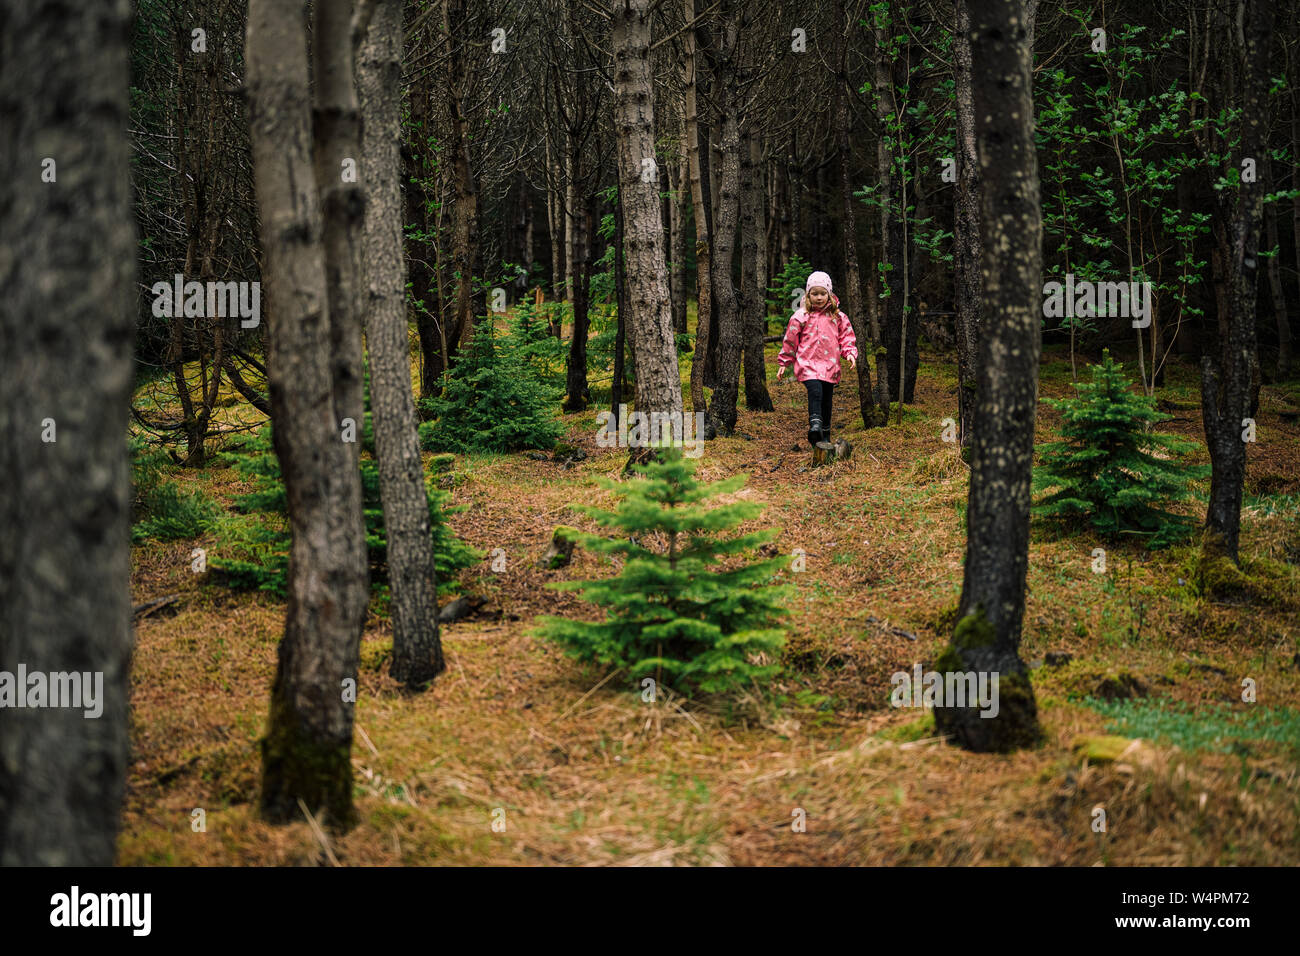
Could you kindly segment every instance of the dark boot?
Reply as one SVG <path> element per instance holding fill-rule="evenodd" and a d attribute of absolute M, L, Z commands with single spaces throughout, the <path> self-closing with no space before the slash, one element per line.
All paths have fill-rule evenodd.
<path fill-rule="evenodd" d="M 823 432 L 821 420 L 815 416 L 810 418 L 809 428 L 807 437 L 810 444 L 815 447 L 819 441 L 823 440 Z"/>

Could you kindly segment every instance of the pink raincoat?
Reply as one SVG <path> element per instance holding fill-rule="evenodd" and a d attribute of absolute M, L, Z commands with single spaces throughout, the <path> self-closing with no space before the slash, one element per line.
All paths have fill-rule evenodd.
<path fill-rule="evenodd" d="M 857 360 L 858 354 L 855 335 L 848 317 L 838 310 L 839 300 L 832 293 L 831 304 L 834 311 L 809 312 L 801 306 L 790 319 L 777 364 L 784 368 L 793 364 L 796 379 L 801 382 L 815 379 L 831 383 L 838 383 L 841 375 L 840 358 Z"/>

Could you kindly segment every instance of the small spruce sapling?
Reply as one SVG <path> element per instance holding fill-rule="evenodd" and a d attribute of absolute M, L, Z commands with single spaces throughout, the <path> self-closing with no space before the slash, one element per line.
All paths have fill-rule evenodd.
<path fill-rule="evenodd" d="M 1039 516 L 1067 520 L 1083 517 L 1104 537 L 1112 539 L 1131 534 L 1149 537 L 1149 547 L 1160 548 L 1185 538 L 1196 527 L 1192 518 L 1168 512 L 1162 506 L 1190 499 L 1190 483 L 1208 473 L 1207 467 L 1181 464 L 1171 458 L 1191 451 L 1197 445 L 1178 436 L 1145 431 L 1147 426 L 1169 419 L 1157 411 L 1153 398 L 1132 393 L 1121 368 L 1106 351 L 1100 364 L 1092 366 L 1092 382 L 1079 385 L 1079 398 L 1044 402 L 1062 412 L 1062 441 L 1039 446 L 1042 459 L 1033 476 L 1034 492 L 1056 489 L 1036 503 L 1032 511 Z"/>
<path fill-rule="evenodd" d="M 591 506 L 571 506 L 624 536 L 612 538 L 572 531 L 573 537 L 586 548 L 626 559 L 620 574 L 612 578 L 554 583 L 551 588 L 580 591 L 582 598 L 607 609 L 606 620 L 592 623 L 545 615 L 534 633 L 564 647 L 571 657 L 609 667 L 628 667 L 633 680 L 651 676 L 681 691 L 726 692 L 771 679 L 780 669 L 775 659 L 784 645 L 785 632 L 776 625 L 786 613 L 784 601 L 791 587 L 771 583 L 791 559 L 787 556 L 755 561 L 724 570 L 716 567 L 722 557 L 741 554 L 773 538 L 772 529 L 722 539 L 716 535 L 757 516 L 763 507 L 750 501 L 710 506 L 708 499 L 740 489 L 748 476 L 742 474 L 714 484 L 702 484 L 694 478 L 695 462 L 684 458 L 678 449 L 664 448 L 650 464 L 633 466 L 641 476 L 622 483 L 598 478 L 599 484 L 624 496 L 614 512 Z"/>
<path fill-rule="evenodd" d="M 437 420 L 419 425 L 422 448 L 429 451 L 460 453 L 473 451 L 508 453 L 530 448 L 551 449 L 564 430 L 562 423 L 555 417 L 554 408 L 558 395 L 544 380 L 543 373 L 523 336 L 507 335 L 498 337 L 488 322 L 477 328 L 470 344 L 451 369 L 443 395 L 428 403 Z"/>

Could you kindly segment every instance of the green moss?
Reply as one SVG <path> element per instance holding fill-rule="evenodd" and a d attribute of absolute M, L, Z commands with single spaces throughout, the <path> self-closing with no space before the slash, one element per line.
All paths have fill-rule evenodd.
<path fill-rule="evenodd" d="M 1241 568 L 1226 555 L 1221 553 L 1203 553 L 1197 567 L 1197 588 L 1203 596 L 1213 599 L 1248 596 L 1249 591 L 1249 583 Z"/>
<path fill-rule="evenodd" d="M 1285 607 L 1291 606 L 1295 602 L 1296 582 L 1294 572 L 1284 564 L 1262 557 L 1241 557 L 1237 563 L 1227 554 L 1220 537 L 1207 531 L 1196 563 L 1194 582 L 1201 597 L 1213 600 L 1231 600 Z"/>
<path fill-rule="evenodd" d="M 303 727 L 284 689 L 281 677 L 278 673 L 273 691 L 268 734 L 261 741 L 263 764 L 263 788 L 260 809 L 263 818 L 273 823 L 287 823 L 303 820 L 299 799 L 314 813 L 318 813 L 320 822 L 336 832 L 345 832 L 357 824 L 358 818 L 352 799 L 351 741 L 339 743 L 317 739 Z"/>
<path fill-rule="evenodd" d="M 1001 747 L 994 748 L 1000 752 L 1007 752 L 1017 749 L 1035 747 L 1043 741 L 1044 735 L 1037 721 L 1037 706 L 1031 681 L 1028 672 L 1001 674 L 998 679 L 999 713 L 1001 720 L 990 723 L 1001 723 L 1000 733 Z"/>
<path fill-rule="evenodd" d="M 906 723 L 885 728 L 876 735 L 882 739 L 900 743 L 925 739 L 935 735 L 935 723 L 933 714 L 928 712 L 921 716 Z"/>
<path fill-rule="evenodd" d="M 931 625 L 939 634 L 946 635 L 951 633 L 955 627 L 958 617 L 959 606 L 956 602 L 941 609 L 934 617 Z"/>
<path fill-rule="evenodd" d="M 1093 763 L 1111 762 L 1117 759 L 1134 742 L 1130 738 L 1113 735 L 1093 735 L 1076 738 L 1072 745 L 1072 749 L 1076 755 Z"/>
<path fill-rule="evenodd" d="M 997 635 L 993 625 L 989 622 L 982 606 L 978 606 L 973 612 L 969 613 L 959 621 L 953 635 L 952 646 L 959 649 L 972 649 L 993 646 L 997 640 Z"/>
<path fill-rule="evenodd" d="M 934 664 L 934 669 L 940 673 L 957 672 L 964 671 L 965 668 L 958 652 L 952 645 L 947 645 Z"/>
<path fill-rule="evenodd" d="M 1027 672 L 1000 673 L 998 680 L 998 695 L 999 711 L 996 719 L 984 719 L 969 709 L 955 708 L 939 708 L 934 711 L 937 732 L 951 735 L 955 743 L 974 752 L 1007 753 L 1020 749 L 1033 748 L 1042 743 L 1044 736 L 1037 719 L 1037 708 L 1032 685 Z M 940 661 L 944 661 L 948 654 L 957 655 L 950 647 Z M 937 661 L 936 667 L 950 667 Z"/>

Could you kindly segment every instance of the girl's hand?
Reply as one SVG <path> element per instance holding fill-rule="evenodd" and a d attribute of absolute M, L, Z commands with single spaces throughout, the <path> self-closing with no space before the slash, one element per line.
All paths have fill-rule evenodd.
<path fill-rule="evenodd" d="M 781 380 L 786 370 L 785 366 L 779 366 L 778 371 L 776 377 L 778 381 Z"/>
<path fill-rule="evenodd" d="M 848 360 L 851 366 L 851 368 L 856 369 L 856 362 L 855 358 L 850 357 Z"/>

